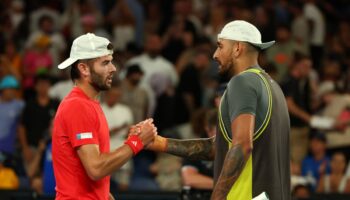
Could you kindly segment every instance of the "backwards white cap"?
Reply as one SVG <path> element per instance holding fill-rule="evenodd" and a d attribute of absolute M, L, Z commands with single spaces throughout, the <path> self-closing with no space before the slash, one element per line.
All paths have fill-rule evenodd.
<path fill-rule="evenodd" d="M 59 69 L 64 69 L 68 67 L 78 60 L 83 59 L 90 59 L 108 55 L 113 54 L 113 49 L 109 49 L 107 46 L 111 43 L 108 39 L 94 35 L 93 33 L 89 33 L 82 35 L 75 39 L 72 44 L 70 53 L 70 57 L 64 61 L 60 64 L 58 66 Z"/>
<path fill-rule="evenodd" d="M 239 41 L 247 42 L 261 49 L 262 50 L 267 48 L 271 46 L 276 42 L 272 41 L 263 43 L 261 40 L 261 34 L 259 30 L 253 25 L 252 24 L 242 20 L 236 20 L 226 24 L 222 30 L 218 35 L 218 39 L 225 39 Z"/>

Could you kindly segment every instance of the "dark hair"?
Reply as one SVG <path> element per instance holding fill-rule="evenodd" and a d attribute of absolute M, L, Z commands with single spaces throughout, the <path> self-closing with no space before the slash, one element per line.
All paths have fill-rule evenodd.
<path fill-rule="evenodd" d="M 74 83 L 74 80 L 79 79 L 81 76 L 78 68 L 79 60 L 75 62 L 74 62 L 71 67 L 71 71 L 70 76 L 71 74 L 71 79 Z"/>
<path fill-rule="evenodd" d="M 305 59 L 309 59 L 311 58 L 307 55 L 300 52 L 296 52 L 298 51 L 294 52 L 294 62 L 299 62 Z"/>
<path fill-rule="evenodd" d="M 39 73 L 41 74 L 37 74 L 34 79 L 35 84 L 40 81 L 46 81 L 50 83 L 51 84 L 52 79 L 50 75 L 46 73 Z"/>
<path fill-rule="evenodd" d="M 78 80 L 77 79 L 81 78 L 81 76 L 80 72 L 78 68 L 78 64 L 80 63 L 84 63 L 88 65 L 88 66 L 92 66 L 92 62 L 96 59 L 94 58 L 92 59 L 88 59 L 78 60 L 71 65 L 71 79 L 74 83 L 74 80 Z"/>
<path fill-rule="evenodd" d="M 142 74 L 144 73 L 140 66 L 138 64 L 135 64 L 131 65 L 127 67 L 126 76 L 127 77 L 131 76 L 133 74 L 137 73 Z"/>
<path fill-rule="evenodd" d="M 53 22 L 53 18 L 49 15 L 44 15 L 40 17 L 38 21 L 38 25 L 41 26 L 42 26 L 43 22 L 47 20 L 51 22 Z"/>

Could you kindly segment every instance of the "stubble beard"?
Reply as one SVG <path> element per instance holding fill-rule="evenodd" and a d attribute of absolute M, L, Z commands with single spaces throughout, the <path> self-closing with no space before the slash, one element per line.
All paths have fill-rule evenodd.
<path fill-rule="evenodd" d="M 107 84 L 107 77 L 104 81 L 104 78 L 100 75 L 97 73 L 91 68 L 91 85 L 98 91 L 105 91 L 110 89 L 111 87 L 111 85 L 109 84 Z"/>
<path fill-rule="evenodd" d="M 230 62 L 225 65 L 226 66 L 221 66 L 221 69 L 219 71 L 219 75 L 224 76 L 231 76 L 232 72 L 234 68 L 234 64 L 231 60 Z"/>

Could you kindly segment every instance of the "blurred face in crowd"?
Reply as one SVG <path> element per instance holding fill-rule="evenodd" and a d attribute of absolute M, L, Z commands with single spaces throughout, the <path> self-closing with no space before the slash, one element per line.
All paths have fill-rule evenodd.
<path fill-rule="evenodd" d="M 147 38 L 145 45 L 145 51 L 153 58 L 159 55 L 162 48 L 162 44 L 161 39 L 158 35 L 149 35 Z"/>
<path fill-rule="evenodd" d="M 290 36 L 290 34 L 289 30 L 285 27 L 279 27 L 276 31 L 276 37 L 277 41 L 281 42 L 285 42 L 289 40 Z"/>
<path fill-rule="evenodd" d="M 17 90 L 12 88 L 7 88 L 3 89 L 1 92 L 0 90 L 1 95 L 1 99 L 4 101 L 11 101 L 16 98 L 17 92 Z"/>
<path fill-rule="evenodd" d="M 297 66 L 299 70 L 301 77 L 308 77 L 311 71 L 312 67 L 312 62 L 309 58 L 305 58 L 301 60 L 297 63 Z"/>
<path fill-rule="evenodd" d="M 311 151 L 313 155 L 319 155 L 324 154 L 326 149 L 326 145 L 325 142 L 318 139 L 314 139 L 316 138 L 312 139 L 310 145 Z"/>
<path fill-rule="evenodd" d="M 141 73 L 133 73 L 131 74 L 127 77 L 128 79 L 132 85 L 137 86 L 140 82 L 143 76 L 143 74 Z"/>
<path fill-rule="evenodd" d="M 118 103 L 122 94 L 120 88 L 117 86 L 113 86 L 110 90 L 106 91 L 105 96 L 105 100 L 107 105 L 111 107 L 117 103 Z"/>
<path fill-rule="evenodd" d="M 53 19 L 49 17 L 44 17 L 41 21 L 40 28 L 44 31 L 42 32 L 48 33 L 52 33 L 54 29 Z"/>
<path fill-rule="evenodd" d="M 204 53 L 198 53 L 195 58 L 195 65 L 198 69 L 202 69 L 207 67 L 209 64 L 209 60 L 208 56 Z"/>
<path fill-rule="evenodd" d="M 310 193 L 309 189 L 305 186 L 299 186 L 301 187 L 297 187 L 297 189 L 295 189 L 293 196 L 297 198 L 300 198 L 305 199 L 310 197 Z"/>
<path fill-rule="evenodd" d="M 217 61 L 219 65 L 219 73 L 222 75 L 233 72 L 234 64 L 234 54 L 233 50 L 235 45 L 239 42 L 234 42 L 229 40 L 221 39 L 219 39 L 217 43 L 217 48 L 213 56 L 213 59 Z"/>
<path fill-rule="evenodd" d="M 346 159 L 344 154 L 339 152 L 340 153 L 336 153 L 332 156 L 331 165 L 331 169 L 332 173 L 343 174 L 345 172 L 346 164 Z"/>
<path fill-rule="evenodd" d="M 51 85 L 50 81 L 45 79 L 41 79 L 37 80 L 35 87 L 36 91 L 38 95 L 48 95 L 49 90 Z"/>

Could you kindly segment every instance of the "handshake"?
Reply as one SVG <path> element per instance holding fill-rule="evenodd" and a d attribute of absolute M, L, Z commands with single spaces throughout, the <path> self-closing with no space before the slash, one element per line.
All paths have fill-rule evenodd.
<path fill-rule="evenodd" d="M 128 138 L 125 140 L 124 144 L 128 145 L 132 150 L 134 154 L 135 155 L 145 148 L 146 149 L 152 150 L 165 151 L 166 147 L 166 142 L 167 142 L 165 138 L 158 136 L 158 134 L 157 129 L 153 123 L 153 119 L 147 119 L 131 127 L 129 130 Z"/>

